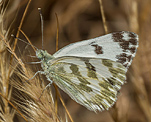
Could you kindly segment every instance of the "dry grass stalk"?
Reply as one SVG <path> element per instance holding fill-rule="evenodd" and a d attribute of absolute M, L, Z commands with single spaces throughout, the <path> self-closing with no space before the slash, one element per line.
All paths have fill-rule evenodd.
<path fill-rule="evenodd" d="M 46 85 L 45 85 L 43 80 L 42 80 L 37 77 L 33 79 L 35 80 L 31 80 L 27 82 L 28 79 L 24 73 L 25 72 L 19 73 L 21 72 L 16 71 L 16 75 L 19 77 L 14 79 L 13 85 L 17 90 L 17 91 L 15 94 L 15 100 L 14 100 L 17 106 L 22 110 L 26 117 L 29 121 L 38 122 L 45 122 L 49 121 L 51 122 L 55 121 L 59 122 L 61 121 L 55 111 L 54 104 L 54 102 L 52 94 L 50 89 L 45 90 L 41 97 L 41 94 L 42 92 Z M 26 67 L 28 70 L 29 75 L 30 73 L 30 77 L 31 77 L 35 74 L 29 70 L 31 69 Z M 19 78 L 20 80 L 21 78 L 21 82 L 19 82 Z M 18 82 L 14 82 L 16 81 L 18 79 Z"/>
<path fill-rule="evenodd" d="M 10 33 L 9 31 L 4 29 L 3 16 L 4 15 L 6 14 L 2 7 L 1 14 L 1 20 L 2 20 L 0 24 L 1 30 L 0 35 L 1 39 L 0 46 L 1 46 L 0 53 L 0 72 L 1 76 L 0 78 L 1 88 L 0 86 L 1 95 L 8 99 L 7 102 L 5 99 L 1 98 L 0 102 L 1 104 L 0 108 L 2 113 L 1 115 L 1 119 L 2 121 L 13 122 L 13 120 L 16 114 L 16 112 L 13 108 L 8 105 L 8 102 L 11 100 L 16 105 L 18 109 L 24 113 L 24 115 L 28 121 L 42 122 L 46 121 L 55 121 L 60 122 L 61 120 L 55 112 L 54 107 L 54 103 L 52 95 L 50 90 L 45 91 L 40 100 L 39 98 L 43 90 L 45 87 L 44 82 L 40 83 L 38 78 L 35 82 L 27 83 L 26 82 L 27 80 L 34 75 L 26 65 L 26 68 L 24 64 L 14 51 L 17 43 L 17 41 L 16 40 L 13 49 L 12 47 L 13 43 L 10 43 Z M 4 4 L 1 5 L 5 6 Z"/>
<path fill-rule="evenodd" d="M 16 113 L 16 112 L 10 105 L 9 107 L 8 101 L 12 100 L 11 99 L 12 93 L 12 87 L 10 85 L 10 78 L 12 77 L 14 70 L 11 68 L 12 69 L 10 73 L 7 73 L 10 71 L 8 70 L 11 66 L 9 65 L 10 61 L 10 54 L 7 49 L 5 44 L 4 41 L 10 41 L 9 30 L 10 30 L 10 26 L 5 24 L 4 20 L 6 19 L 7 9 L 8 5 L 6 3 L 10 1 L 1 1 L 0 10 L 0 35 L 1 39 L 0 44 L 0 85 L 1 83 L 0 88 L 1 96 L 3 96 L 4 97 L 0 97 L 0 109 L 1 113 L 0 118 L 1 116 L 1 121 L 6 121 L 13 122 L 13 119 Z M 16 66 L 17 65 L 14 65 L 14 69 Z M 5 100 L 6 99 L 8 100 Z"/>
<path fill-rule="evenodd" d="M 104 13 L 103 5 L 102 0 L 99 0 L 100 5 L 100 9 L 102 17 L 104 29 L 105 30 L 105 34 L 108 34 L 108 27 L 107 29 L 106 19 Z"/>

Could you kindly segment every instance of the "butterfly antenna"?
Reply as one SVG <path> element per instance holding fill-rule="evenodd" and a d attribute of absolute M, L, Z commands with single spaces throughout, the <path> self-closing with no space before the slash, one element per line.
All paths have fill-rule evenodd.
<path fill-rule="evenodd" d="M 41 10 L 41 8 L 38 8 L 39 13 L 40 15 L 41 23 L 41 27 L 42 39 L 42 50 L 43 48 L 43 18 Z"/>
<path fill-rule="evenodd" d="M 19 40 L 31 46 L 32 46 L 38 50 L 38 48 L 36 46 L 32 45 L 29 43 L 17 37 L 12 34 L 11 33 L 12 38 L 13 36 L 14 38 Z"/>
<path fill-rule="evenodd" d="M 57 28 L 56 41 L 56 51 L 58 51 L 58 43 L 59 31 L 59 22 L 57 14 L 55 12 L 57 23 Z"/>

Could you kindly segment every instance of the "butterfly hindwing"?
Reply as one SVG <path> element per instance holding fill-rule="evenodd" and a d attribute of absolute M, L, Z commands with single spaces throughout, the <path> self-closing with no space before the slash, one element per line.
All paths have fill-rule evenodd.
<path fill-rule="evenodd" d="M 106 59 L 87 58 L 71 57 L 62 57 L 60 58 L 56 58 L 53 62 L 50 67 L 51 73 L 46 77 L 51 77 L 54 83 L 61 89 L 65 92 L 73 99 L 78 103 L 84 106 L 90 110 L 95 111 L 100 110 L 98 111 L 106 110 L 114 104 L 117 98 L 117 95 L 118 91 L 124 83 L 126 78 L 125 76 L 126 70 L 126 69 L 122 64 Z"/>

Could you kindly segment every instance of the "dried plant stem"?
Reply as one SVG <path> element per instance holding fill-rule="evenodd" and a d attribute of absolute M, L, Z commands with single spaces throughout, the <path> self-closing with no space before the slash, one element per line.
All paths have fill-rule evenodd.
<path fill-rule="evenodd" d="M 19 37 L 19 33 L 21 29 L 24 19 L 28 9 L 31 2 L 31 0 L 29 0 L 24 12 L 19 26 L 18 29 L 16 36 L 17 37 Z M 13 48 L 13 52 L 15 50 L 17 42 L 18 39 L 15 39 L 14 47 Z"/>
<path fill-rule="evenodd" d="M 137 9 L 138 5 L 137 0 L 132 0 L 131 7 L 131 11 L 129 19 L 131 20 L 129 20 L 130 22 L 130 27 L 133 32 L 138 32 L 139 28 L 138 19 L 138 7 Z"/>
<path fill-rule="evenodd" d="M 67 109 L 65 104 L 58 90 L 56 85 L 54 83 L 54 86 L 58 96 L 59 96 L 60 100 L 62 104 L 65 109 L 65 110 L 69 117 L 71 121 L 72 122 L 74 122 L 68 110 Z"/>
<path fill-rule="evenodd" d="M 29 39 L 24 32 L 20 29 L 19 31 L 23 34 L 31 46 L 35 52 L 36 52 L 36 51 L 35 47 L 34 47 Z"/>
<path fill-rule="evenodd" d="M 7 47 L 12 54 L 16 59 L 18 62 L 22 67 L 24 72 L 27 74 L 27 71 L 24 64 L 21 60 L 22 59 L 19 59 L 15 53 L 11 48 L 9 44 L 5 39 L 5 38 L 1 33 L 0 35 L 5 43 Z M 0 93 L 1 96 L 6 99 L 8 103 L 11 104 L 14 109 L 16 109 L 17 112 L 27 121 L 26 119 L 16 107 L 8 100 L 7 100 L 8 94 L 8 85 L 6 87 L 6 97 L 4 96 Z M 7 84 L 10 84 L 8 83 L 9 81 L 9 74 L 7 79 L 7 81 L 6 79 Z M 7 110 L 8 109 L 4 110 L 7 111 Z M 5 108 L 7 108 L 6 106 Z M 11 67 L 11 66 L 10 65 L 10 67 Z"/>
<path fill-rule="evenodd" d="M 0 96 L 2 96 L 14 109 L 21 115 L 23 119 L 27 122 L 27 120 L 23 115 L 11 102 L 2 94 L 1 93 L 0 91 Z"/>
<path fill-rule="evenodd" d="M 73 122 L 73 120 L 68 110 L 67 109 L 65 104 L 58 90 L 58 87 L 54 84 L 57 95 L 56 93 L 56 99 L 55 106 L 56 112 L 57 114 L 57 99 L 58 97 L 57 96 L 59 96 L 60 100 L 66 111 L 66 112 L 68 115 L 71 121 L 72 122 Z M 56 51 L 58 51 L 58 44 L 59 30 L 59 22 L 57 14 L 55 12 L 57 23 L 57 28 L 56 41 Z"/>
<path fill-rule="evenodd" d="M 9 50 L 10 50 L 12 54 L 16 59 L 18 62 L 22 67 L 25 73 L 27 74 L 27 73 L 24 63 L 20 60 L 22 59 L 19 59 L 15 53 L 11 48 L 9 44 L 4 38 L 4 36 L 0 34 L 0 35 L 3 39 L 3 40 L 7 46 Z"/>
<path fill-rule="evenodd" d="M 59 30 L 59 22 L 57 14 L 55 12 L 57 23 L 57 28 L 56 41 L 56 51 L 58 51 L 58 44 Z M 57 112 L 58 108 L 58 94 L 56 94 L 55 107 L 56 113 L 59 113 Z M 55 89 L 58 89 L 56 85 Z"/>
<path fill-rule="evenodd" d="M 19 27 L 18 29 L 16 37 L 19 37 L 19 31 L 21 29 L 26 14 L 27 12 L 27 10 L 31 1 L 31 0 L 29 0 L 29 1 L 25 9 L 22 19 L 21 20 Z M 16 55 L 14 52 L 15 51 L 16 45 L 17 44 L 17 39 L 15 39 L 14 46 L 12 51 L 14 53 L 13 55 L 11 55 L 11 59 L 10 59 L 10 65 L 12 64 L 12 61 L 13 61 L 13 55 L 15 56 Z M 8 71 L 8 78 L 7 78 L 7 81 L 9 81 L 9 74 L 11 73 L 11 67 L 9 67 L 9 71 Z M 6 90 L 7 93 L 6 93 L 6 96 L 8 96 L 8 92 L 7 92 L 8 90 Z M 26 69 L 24 69 L 24 66 L 23 66 L 24 71 L 26 71 Z M 20 63 L 20 60 L 19 60 Z M 27 73 L 27 72 L 24 72 Z M 8 45 L 9 46 L 9 45 Z M 15 55 L 14 54 L 15 54 Z M 17 56 L 16 56 L 17 57 Z M 21 63 L 22 64 L 22 63 Z"/>
<path fill-rule="evenodd" d="M 103 22 L 104 30 L 105 30 L 105 34 L 108 34 L 108 30 L 106 22 L 106 17 L 105 19 L 104 11 L 103 7 L 102 0 L 99 0 L 101 13 Z"/>
<path fill-rule="evenodd" d="M 62 99 L 60 94 L 58 90 L 58 87 L 54 84 L 57 95 L 56 93 L 56 99 L 55 106 L 56 112 L 57 114 L 57 99 L 58 97 L 57 96 L 59 96 L 60 100 L 66 111 L 66 112 L 68 115 L 71 121 L 72 122 L 73 122 L 72 118 L 64 103 L 63 99 Z M 59 30 L 59 22 L 57 14 L 55 12 L 57 23 L 57 28 L 56 41 L 56 51 L 58 51 L 58 44 Z"/>
<path fill-rule="evenodd" d="M 82 11 L 86 10 L 89 5 L 90 7 L 93 2 L 93 0 L 80 0 L 82 1 L 74 0 L 76 1 L 72 1 L 69 7 L 66 11 L 62 12 L 62 14 L 58 14 L 58 18 L 61 20 L 64 20 L 62 21 L 61 21 L 60 26 L 61 24 L 61 28 L 63 28 L 70 23 L 73 19 L 74 18 Z M 56 34 L 54 30 L 54 29 L 56 26 L 56 21 L 55 19 L 53 20 L 52 21 L 49 26 L 46 26 L 48 27 L 44 30 L 48 31 L 49 29 L 49 32 L 52 36 Z"/>

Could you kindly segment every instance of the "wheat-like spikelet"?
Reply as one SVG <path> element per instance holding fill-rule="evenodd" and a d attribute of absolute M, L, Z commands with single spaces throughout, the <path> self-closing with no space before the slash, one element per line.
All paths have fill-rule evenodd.
<path fill-rule="evenodd" d="M 50 89 L 45 90 L 43 94 L 42 93 L 42 92 L 45 87 L 46 86 L 42 80 L 36 77 L 35 79 L 28 82 L 26 81 L 30 78 L 35 74 L 31 71 L 29 67 L 25 66 L 24 62 L 21 60 L 25 60 L 23 58 L 23 54 L 20 54 L 20 50 L 18 53 L 22 56 L 20 57 L 19 58 L 15 50 L 13 43 L 15 39 L 10 37 L 11 33 L 11 26 L 6 28 L 5 30 L 4 25 L 4 18 L 10 11 L 7 10 L 7 6 L 9 6 L 9 0 L 8 2 L 4 2 L 1 4 L 0 23 L 0 35 L 1 39 L 0 44 L 0 90 L 1 94 L 8 100 L 7 102 L 3 97 L 0 97 L 0 110 L 1 112 L 0 117 L 0 121 L 13 122 L 15 115 L 19 119 L 21 115 L 22 120 L 28 121 L 39 122 L 51 122 L 55 121 L 60 122 L 61 120 L 59 116 L 57 114 L 54 107 L 54 102 L 52 94 Z M 8 101 L 10 101 L 14 104 L 15 109 L 11 106 L 9 104 Z M 15 111 L 19 111 L 19 114 Z M 12 23 L 10 24 L 13 24 L 13 20 Z M 11 39 L 12 41 L 9 40 Z"/>
<path fill-rule="evenodd" d="M 42 95 L 42 92 L 45 87 L 44 81 L 43 80 L 38 78 L 39 77 L 34 78 L 34 80 L 31 80 L 27 82 L 28 79 L 34 75 L 34 73 L 29 70 L 31 69 L 26 67 L 27 71 L 30 75 L 29 74 L 27 79 L 26 75 L 22 72 L 16 71 L 16 77 L 15 75 L 12 84 L 16 89 L 15 94 L 14 92 L 15 97 L 14 101 L 19 108 L 19 110 L 21 110 L 29 121 L 38 122 L 46 122 L 61 121 L 55 111 L 53 97 L 50 89 L 46 89 Z M 19 67 L 20 71 L 22 70 Z M 16 81 L 20 81 L 21 82 L 16 82 Z"/>
<path fill-rule="evenodd" d="M 11 57 L 9 51 L 8 52 L 5 42 L 4 44 L 4 40 L 8 42 L 9 41 L 10 43 L 10 37 L 9 35 L 10 31 L 9 31 L 11 27 L 10 25 L 6 25 L 6 20 L 5 22 L 6 16 L 7 13 L 8 15 L 9 10 L 7 11 L 7 5 L 6 3 L 10 1 L 1 1 L 0 6 L 0 40 L 1 38 L 0 45 L 0 91 L 2 95 L 6 97 L 6 99 L 10 101 L 12 96 L 12 87 L 10 85 L 11 78 L 14 72 L 13 68 L 12 70 L 12 65 L 13 65 L 14 69 L 17 65 L 12 64 L 10 67 L 10 61 Z M 1 111 L 0 117 L 0 121 L 12 122 L 14 117 L 16 113 L 15 109 L 13 109 L 5 99 L 1 96 L 0 99 L 0 113 Z"/>

